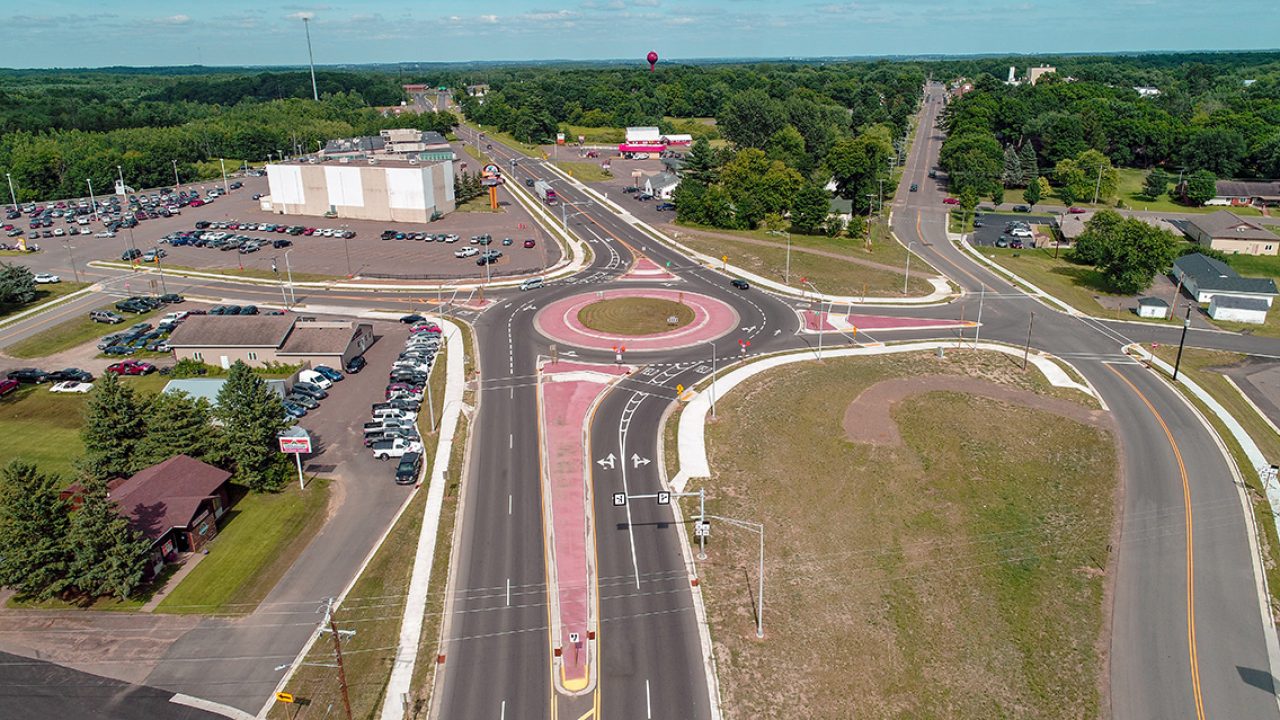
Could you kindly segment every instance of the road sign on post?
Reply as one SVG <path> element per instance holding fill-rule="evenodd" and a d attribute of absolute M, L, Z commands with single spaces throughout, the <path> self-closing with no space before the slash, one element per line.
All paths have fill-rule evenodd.
<path fill-rule="evenodd" d="M 669 505 L 671 500 L 671 493 L 668 491 L 659 491 L 657 494 L 657 503 L 660 505 Z"/>
<path fill-rule="evenodd" d="M 626 505 L 627 495 L 624 493 L 613 493 L 612 498 L 613 506 L 617 507 L 621 507 Z"/>
<path fill-rule="evenodd" d="M 295 703 L 295 698 L 293 694 L 285 692 L 277 692 L 275 697 L 278 702 L 289 704 Z"/>
<path fill-rule="evenodd" d="M 695 528 L 695 537 L 704 538 L 710 536 L 710 521 L 704 520 L 696 521 Z"/>
<path fill-rule="evenodd" d="M 304 428 L 295 427 L 284 431 L 278 436 L 279 448 L 282 453 L 294 455 L 298 473 L 300 489 L 305 490 L 305 483 L 301 460 L 302 454 L 310 454 L 312 450 L 310 436 Z"/>

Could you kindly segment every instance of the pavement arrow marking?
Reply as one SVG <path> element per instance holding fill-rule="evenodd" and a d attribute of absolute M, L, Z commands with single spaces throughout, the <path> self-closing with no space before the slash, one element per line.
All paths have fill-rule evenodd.
<path fill-rule="evenodd" d="M 602 468 L 609 469 L 615 469 L 616 456 L 611 452 L 609 455 L 596 461 Z"/>
<path fill-rule="evenodd" d="M 563 350 L 565 351 L 560 351 L 560 355 L 567 357 L 576 357 L 579 355 L 574 351 Z"/>
<path fill-rule="evenodd" d="M 650 459 L 641 457 L 637 454 L 633 454 L 632 460 L 633 462 L 633 468 L 637 468 L 643 465 L 648 465 L 651 461 Z"/>

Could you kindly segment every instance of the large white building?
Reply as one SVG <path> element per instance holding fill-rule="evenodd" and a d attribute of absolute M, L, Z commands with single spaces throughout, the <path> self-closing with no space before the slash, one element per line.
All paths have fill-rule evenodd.
<path fill-rule="evenodd" d="M 279 163 L 267 165 L 270 194 L 262 199 L 263 207 L 279 214 L 321 216 L 330 214 L 343 218 L 421 223 L 430 221 L 435 213 L 446 214 L 455 210 L 454 171 L 452 161 L 430 162 L 415 158 L 401 159 L 384 157 L 340 159 L 336 161 Z"/>

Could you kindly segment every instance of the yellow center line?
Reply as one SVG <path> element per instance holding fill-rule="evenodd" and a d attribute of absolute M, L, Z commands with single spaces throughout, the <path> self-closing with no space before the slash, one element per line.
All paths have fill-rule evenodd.
<path fill-rule="evenodd" d="M 1187 601 L 1187 627 L 1192 690 L 1197 720 L 1204 720 L 1205 716 L 1198 665 L 1198 654 L 1195 621 L 1193 519 L 1189 480 L 1184 461 L 1179 448 L 1165 420 L 1141 391 L 1127 378 L 1112 366 L 1105 366 L 1130 387 L 1156 419 L 1163 431 L 1176 459 L 1180 474 L 1183 492 L 1186 533 Z"/>

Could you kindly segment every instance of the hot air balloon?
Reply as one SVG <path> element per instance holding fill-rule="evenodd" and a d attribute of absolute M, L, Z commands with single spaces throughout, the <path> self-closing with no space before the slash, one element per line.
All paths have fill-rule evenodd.
<path fill-rule="evenodd" d="M 650 71 L 652 72 L 657 61 L 658 61 L 659 57 L 656 51 L 651 51 L 647 54 L 646 59 L 650 65 Z"/>

